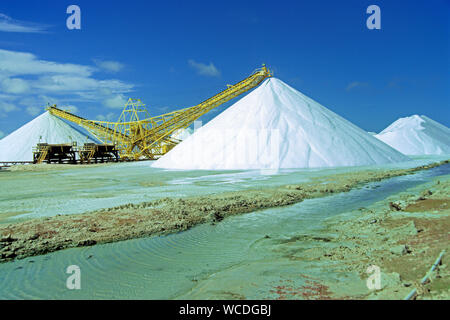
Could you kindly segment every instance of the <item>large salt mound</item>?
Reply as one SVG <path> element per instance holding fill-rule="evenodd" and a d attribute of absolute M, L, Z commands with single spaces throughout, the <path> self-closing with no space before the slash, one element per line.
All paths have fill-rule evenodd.
<path fill-rule="evenodd" d="M 171 137 L 182 141 L 186 139 L 191 135 L 193 134 L 193 130 L 191 128 L 187 128 L 185 129 L 180 129 L 175 131 L 171 136 Z"/>
<path fill-rule="evenodd" d="M 341 117 L 276 78 L 269 78 L 256 89 L 213 119 L 153 164 L 153 167 L 179 169 L 264 169 L 351 166 L 379 164 L 408 160 L 408 158 Z"/>
<path fill-rule="evenodd" d="M 100 143 L 92 136 L 87 137 L 87 133 L 82 132 L 82 129 L 76 129 L 62 120 L 52 115 L 47 111 L 21 127 L 4 138 L 0 140 L 0 161 L 33 161 L 33 154 L 32 150 L 39 142 L 53 144 L 77 142 L 78 145 L 82 145 L 87 142 L 91 142 Z"/>
<path fill-rule="evenodd" d="M 376 136 L 377 138 L 401 152 L 408 155 L 429 155 L 434 154 L 438 155 L 445 154 L 450 154 L 450 129 L 443 125 L 425 116 L 414 115 L 412 116 L 398 119 Z"/>

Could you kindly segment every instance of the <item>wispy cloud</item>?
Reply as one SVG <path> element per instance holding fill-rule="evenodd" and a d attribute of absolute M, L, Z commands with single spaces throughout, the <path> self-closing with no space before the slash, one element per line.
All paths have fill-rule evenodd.
<path fill-rule="evenodd" d="M 57 104 L 59 108 L 76 114 L 78 112 L 78 108 L 73 105 L 65 105 L 63 101 L 59 99 L 45 95 L 39 95 L 37 96 L 30 96 L 23 98 L 18 101 L 18 104 L 25 106 L 25 110 L 29 115 L 34 116 L 44 112 L 47 105 Z"/>
<path fill-rule="evenodd" d="M 187 61 L 191 67 L 197 71 L 197 73 L 201 75 L 215 77 L 220 76 L 220 72 L 211 61 L 209 64 L 200 63 L 202 62 L 197 62 L 191 59 Z"/>
<path fill-rule="evenodd" d="M 163 113 L 167 113 L 169 112 L 171 108 L 168 106 L 161 106 L 157 107 L 158 110 Z"/>
<path fill-rule="evenodd" d="M 100 106 L 111 108 L 123 107 L 126 100 L 125 94 L 130 92 L 134 89 L 134 85 L 117 79 L 98 79 L 95 74 L 100 70 L 95 66 L 65 63 L 43 60 L 31 53 L 11 51 L 0 49 L 0 117 L 4 117 L 10 112 L 20 109 L 20 105 L 29 115 L 35 115 L 43 110 L 42 107 L 50 103 L 56 103 L 61 106 L 65 104 L 73 107 L 73 103 L 95 103 Z"/>
<path fill-rule="evenodd" d="M 96 119 L 100 121 L 113 121 L 118 119 L 116 118 L 118 118 L 116 114 L 112 112 L 105 114 L 100 114 L 96 116 Z"/>
<path fill-rule="evenodd" d="M 356 81 L 349 83 L 346 88 L 346 91 L 350 91 L 357 88 L 366 87 L 369 85 L 367 82 L 363 82 Z"/>
<path fill-rule="evenodd" d="M 76 75 L 86 77 L 90 76 L 95 71 L 95 67 L 66 63 L 60 63 L 42 60 L 38 59 L 34 54 L 24 52 L 12 51 L 0 49 L 0 74 L 6 74 L 10 76 L 25 75 L 56 74 L 65 74 Z"/>
<path fill-rule="evenodd" d="M 7 113 L 11 112 L 16 111 L 18 110 L 17 106 L 11 101 L 10 100 L 4 101 L 3 99 L 1 100 L 0 101 L 0 118 L 3 118 L 7 116 Z"/>
<path fill-rule="evenodd" d="M 115 108 L 120 109 L 118 108 L 123 108 L 127 101 L 127 98 L 122 94 L 118 94 L 104 100 L 103 103 L 103 105 L 109 108 Z"/>
<path fill-rule="evenodd" d="M 49 26 L 35 23 L 16 20 L 4 14 L 0 13 L 0 31 L 5 32 L 28 33 L 45 33 Z"/>
<path fill-rule="evenodd" d="M 34 106 L 30 106 L 26 108 L 26 112 L 30 115 L 32 116 L 36 116 L 43 112 L 45 108 L 41 107 Z"/>
<path fill-rule="evenodd" d="M 4 92 L 14 94 L 18 94 L 23 93 L 29 90 L 29 86 L 26 81 L 18 78 L 7 78 L 2 81 L 1 80 L 0 86 L 3 90 Z"/>
<path fill-rule="evenodd" d="M 102 70 L 111 73 L 116 73 L 120 71 L 124 68 L 124 64 L 121 63 L 116 61 L 106 61 L 102 60 L 94 59 L 94 63 Z"/>

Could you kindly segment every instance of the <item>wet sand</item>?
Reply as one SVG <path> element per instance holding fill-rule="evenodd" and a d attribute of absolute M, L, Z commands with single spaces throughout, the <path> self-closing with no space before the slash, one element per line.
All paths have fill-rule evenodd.
<path fill-rule="evenodd" d="M 257 190 L 247 190 L 243 192 L 229 192 L 199 197 L 175 198 L 166 198 L 138 204 L 130 204 L 81 214 L 34 219 L 22 222 L 0 226 L 0 261 L 4 262 L 47 253 L 72 247 L 89 246 L 98 244 L 171 233 L 182 231 L 200 223 L 218 223 L 227 216 L 246 213 L 262 209 L 289 205 L 300 202 L 305 199 L 321 197 L 340 192 L 345 192 L 369 182 L 378 181 L 392 177 L 410 174 L 422 170 L 426 170 L 449 162 L 445 161 L 409 169 L 401 169 L 384 171 L 376 170 L 332 175 L 325 177 L 314 178 L 311 182 Z"/>
<path fill-rule="evenodd" d="M 404 299 L 413 288 L 418 289 L 416 299 L 450 299 L 449 239 L 450 221 L 450 175 L 435 178 L 433 182 L 424 184 L 388 198 L 372 205 L 347 214 L 333 217 L 327 220 L 326 227 L 312 235 L 305 235 L 298 239 L 289 239 L 290 245 L 285 256 L 292 260 L 306 260 L 317 263 L 323 269 L 333 273 L 354 273 L 359 280 L 351 281 L 345 285 L 338 282 L 325 282 L 320 279 L 310 279 L 308 288 L 291 288 L 287 286 L 278 289 L 279 299 L 293 299 L 291 292 L 301 294 L 301 298 L 312 299 Z M 371 273 L 367 273 L 367 268 L 373 264 L 381 269 L 381 290 L 358 290 L 357 285 L 364 283 Z M 443 249 L 447 249 L 440 266 L 431 275 L 431 281 L 423 285 L 419 282 L 429 270 Z M 312 248 L 303 251 L 305 242 L 309 242 Z"/>
<path fill-rule="evenodd" d="M 114 162 L 107 162 L 109 163 L 76 164 L 40 164 L 18 165 L 14 165 L 3 169 L 3 171 L 18 172 L 39 172 L 46 171 L 65 170 L 69 170 L 75 168 L 92 167 L 105 166 L 109 166 L 114 164 Z"/>

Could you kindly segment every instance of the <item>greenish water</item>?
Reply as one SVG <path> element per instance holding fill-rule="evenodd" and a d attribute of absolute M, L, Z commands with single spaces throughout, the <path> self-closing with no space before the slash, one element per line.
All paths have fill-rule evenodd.
<path fill-rule="evenodd" d="M 446 158 L 435 156 L 433 157 L 417 157 L 411 161 L 403 163 L 372 167 L 346 167 L 338 168 L 282 170 L 277 172 L 257 171 L 186 171 L 166 170 L 151 168 L 150 161 L 130 163 L 122 163 L 104 166 L 80 167 L 75 166 L 69 169 L 35 172 L 0 172 L 0 214 L 12 214 L 19 213 L 15 218 L 22 219 L 60 214 L 82 213 L 88 211 L 130 203 L 137 203 L 165 197 L 179 197 L 201 195 L 213 193 L 274 186 L 305 181 L 313 177 L 369 169 L 375 170 L 379 169 L 402 168 L 414 167 Z"/>
<path fill-rule="evenodd" d="M 178 299 L 223 298 L 227 299 L 240 298 L 254 299 L 277 298 L 275 287 L 288 285 L 295 289 L 306 284 L 305 276 L 318 279 L 327 279 L 345 284 L 353 275 L 328 272 L 315 263 L 292 259 L 295 254 L 289 243 L 290 238 L 305 234 L 313 234 L 315 229 L 320 228 L 324 219 L 330 216 L 351 211 L 383 199 L 388 196 L 429 181 L 434 177 L 450 173 L 450 164 L 426 171 L 369 184 L 362 188 L 324 198 L 307 200 L 293 206 L 270 209 L 228 218 L 216 225 L 201 225 L 184 232 L 167 236 L 132 240 L 86 248 L 71 249 L 0 265 L 0 299 Z M 78 265 L 81 270 L 81 290 L 67 290 L 65 269 L 70 265 Z M 221 179 L 202 176 L 180 177 L 186 184 L 177 184 L 181 189 L 206 184 L 205 188 L 211 188 L 211 184 Z M 351 289 L 365 293 L 365 282 Z M 282 183 L 287 178 L 280 175 L 279 180 L 272 183 Z M 306 242 L 303 249 L 296 244 L 295 250 L 308 249 Z M 227 173 L 228 179 L 233 179 L 233 173 Z"/>

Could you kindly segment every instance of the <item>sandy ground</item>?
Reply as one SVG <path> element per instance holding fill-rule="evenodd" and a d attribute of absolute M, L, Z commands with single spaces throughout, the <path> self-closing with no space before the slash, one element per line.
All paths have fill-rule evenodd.
<path fill-rule="evenodd" d="M 175 198 L 166 198 L 138 204 L 132 204 L 80 214 L 33 219 L 23 222 L 7 224 L 0 226 L 0 261 L 4 262 L 47 253 L 71 247 L 87 246 L 136 238 L 177 232 L 182 231 L 201 223 L 217 223 L 227 216 L 246 213 L 262 209 L 289 205 L 300 202 L 304 199 L 320 197 L 339 192 L 346 192 L 365 183 L 413 173 L 421 170 L 425 170 L 449 162 L 444 161 L 439 163 L 408 169 L 401 169 L 385 171 L 366 171 L 333 175 L 325 177 L 315 178 L 311 182 L 257 190 L 250 190 L 243 192 L 229 192 L 199 197 Z"/>
<path fill-rule="evenodd" d="M 418 294 L 415 299 L 450 299 L 450 255 L 448 251 L 450 243 L 450 175 L 436 178 L 433 182 L 419 186 L 376 203 L 366 208 L 362 208 L 345 216 L 341 215 L 329 218 L 324 229 L 311 235 L 289 239 L 289 248 L 286 252 L 286 256 L 293 260 L 306 260 L 318 263 L 329 272 L 338 273 L 356 273 L 361 280 L 345 285 L 335 282 L 326 283 L 318 279 L 308 279 L 308 287 L 292 288 L 287 284 L 276 289 L 280 299 L 292 299 L 292 293 L 301 294 L 301 298 L 312 299 L 404 299 L 413 288 L 417 288 Z M 381 290 L 366 291 L 351 285 L 364 283 L 371 273 L 366 270 L 371 265 L 379 266 L 381 273 Z M 429 270 L 443 249 L 447 249 L 441 264 L 436 271 L 431 274 L 431 281 L 423 285 L 419 282 Z M 301 250 L 308 240 L 313 247 L 305 251 Z"/>
<path fill-rule="evenodd" d="M 106 166 L 113 165 L 115 162 L 107 162 L 109 163 L 86 164 L 76 164 L 78 165 L 70 164 L 41 164 L 19 165 L 14 165 L 1 170 L 7 171 L 14 172 L 39 172 L 46 171 L 65 170 L 69 170 L 75 168 L 89 167 Z"/>

